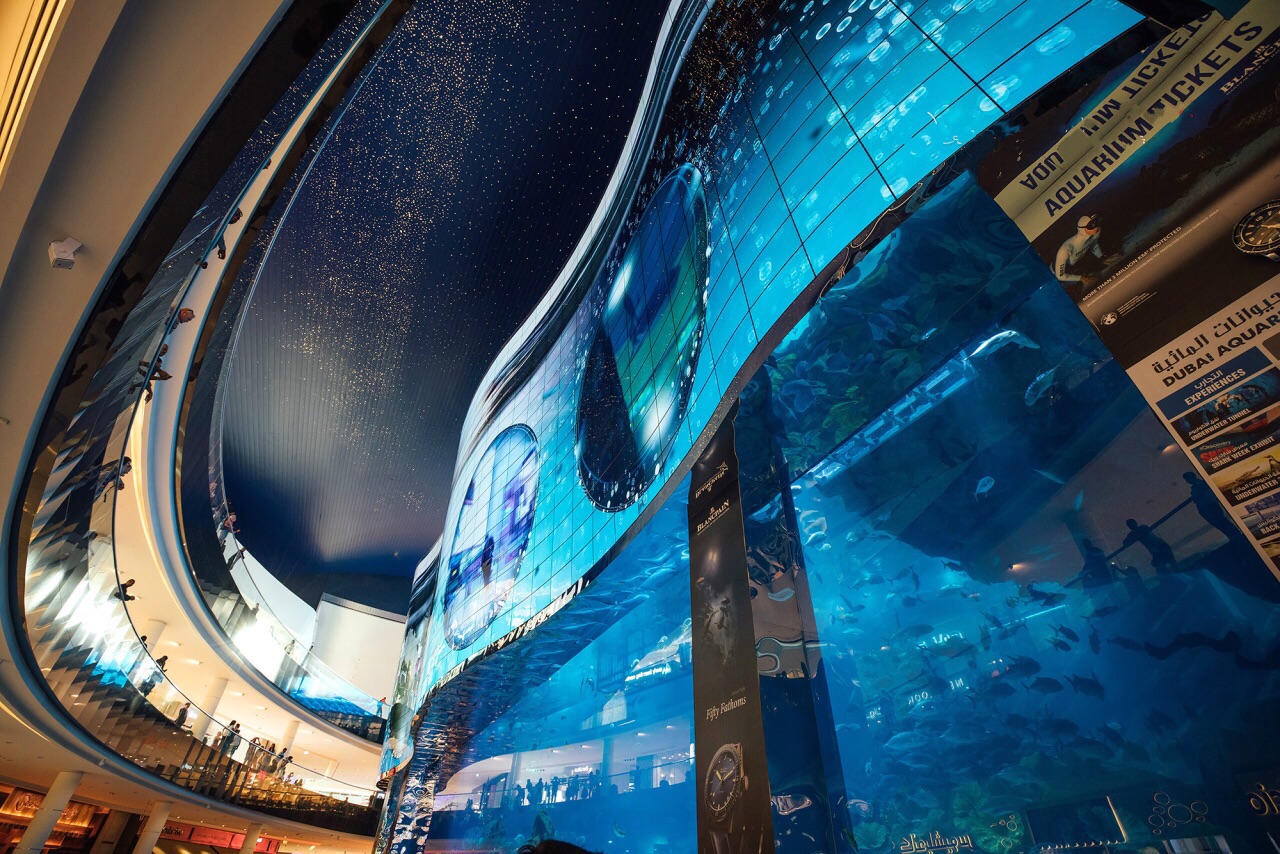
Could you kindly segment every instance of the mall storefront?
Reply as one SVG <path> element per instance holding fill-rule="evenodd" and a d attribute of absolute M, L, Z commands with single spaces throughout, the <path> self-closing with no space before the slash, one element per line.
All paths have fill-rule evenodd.
<path fill-rule="evenodd" d="M 724 4 L 689 25 L 682 65 L 612 242 L 557 329 L 545 322 L 476 396 L 441 549 L 419 569 L 384 765 L 389 793 L 379 850 L 507 850 L 548 837 L 608 852 L 1017 852 L 1066 848 L 1181 852 L 1280 851 L 1280 462 L 1271 449 L 1280 433 L 1280 88 L 1280 9 L 1262 1 L 1161 32 L 1119 3 L 854 3 Z M 842 76 L 883 91 L 845 101 L 832 62 Z M 941 98 L 953 65 L 977 87 Z M 743 72 L 725 85 L 715 63 Z"/>

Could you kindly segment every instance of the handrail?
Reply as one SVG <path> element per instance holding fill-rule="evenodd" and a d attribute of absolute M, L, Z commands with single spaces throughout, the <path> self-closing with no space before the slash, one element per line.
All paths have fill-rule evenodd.
<path fill-rule="evenodd" d="M 337 698 L 351 703 L 361 709 L 368 716 L 387 719 L 386 701 L 380 701 L 353 685 L 309 649 L 311 644 L 298 637 L 271 607 L 269 598 L 258 586 L 248 568 L 248 563 L 243 556 L 248 552 L 235 537 L 234 532 L 227 531 L 228 548 L 232 555 L 229 560 L 242 563 L 246 568 L 245 579 L 257 604 L 257 615 L 267 614 L 273 622 L 266 626 L 273 640 L 280 645 L 281 653 L 306 673 L 315 674 L 324 679 L 337 684 L 348 692 Z M 275 635 L 277 630 L 283 633 L 286 639 L 282 645 Z M 288 685 L 280 685 L 285 690 L 297 699 Z M 300 656 L 296 655 L 298 649 L 306 649 Z"/>
<path fill-rule="evenodd" d="M 242 723 L 233 736 L 224 736 L 230 722 L 209 716 L 164 670 L 166 659 L 148 649 L 132 619 L 115 552 L 117 495 L 133 466 L 124 451 L 141 405 L 153 398 L 152 385 L 169 377 L 160 367 L 164 343 L 187 318 L 179 309 L 263 165 L 249 144 L 149 278 L 112 287 L 113 299 L 100 304 L 78 342 L 59 387 L 57 405 L 46 413 L 40 455 L 29 460 L 26 508 L 15 524 L 19 572 L 12 578 L 15 614 L 27 666 L 42 673 L 45 690 L 68 724 L 109 751 L 162 779 L 206 797 L 342 831 L 370 834 L 377 819 L 378 792 L 282 759 L 251 743 L 271 738 Z M 406 6 L 401 0 L 372 0 L 330 52 L 313 63 L 305 86 L 316 86 L 301 108 L 290 102 L 279 108 L 284 122 L 310 121 L 317 97 L 337 97 L 348 80 L 342 76 L 366 62 Z M 196 712 L 218 727 L 218 747 L 195 737 L 183 725 Z M 250 183 L 237 193 L 237 183 L 246 175 Z M 365 41 L 376 25 L 380 38 Z M 220 220 L 208 211 L 228 210 Z"/>

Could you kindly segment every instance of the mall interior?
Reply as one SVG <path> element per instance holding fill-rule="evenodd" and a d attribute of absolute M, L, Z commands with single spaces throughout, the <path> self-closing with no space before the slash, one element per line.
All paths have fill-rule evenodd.
<path fill-rule="evenodd" d="M 6 0 L 0 3 L 0 546 L 0 854 L 515 854 L 1041 854 L 1069 849 L 1138 854 L 1268 854 L 1280 844 L 1280 1 L 1251 0 Z"/>

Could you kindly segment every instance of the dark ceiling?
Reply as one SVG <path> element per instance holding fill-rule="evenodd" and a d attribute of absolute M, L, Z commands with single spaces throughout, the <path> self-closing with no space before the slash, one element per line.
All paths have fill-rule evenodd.
<path fill-rule="evenodd" d="M 323 589 L 370 604 L 404 607 L 411 572 L 442 530 L 463 417 L 483 372 L 560 271 L 604 192 L 638 102 L 665 5 L 651 0 L 509 0 L 494 3 L 420 1 L 406 15 L 299 191 L 261 274 L 235 357 L 225 411 L 224 461 L 228 496 L 238 515 L 244 545 L 285 582 L 313 601 Z"/>

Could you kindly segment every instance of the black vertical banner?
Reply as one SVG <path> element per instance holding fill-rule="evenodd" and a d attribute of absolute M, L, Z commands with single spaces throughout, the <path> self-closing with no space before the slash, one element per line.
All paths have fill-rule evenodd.
<path fill-rule="evenodd" d="M 701 854 L 774 854 L 774 844 L 762 716 L 734 431 L 735 405 L 693 467 L 688 505 L 693 636 L 696 783 L 698 787 L 698 849 Z"/>

